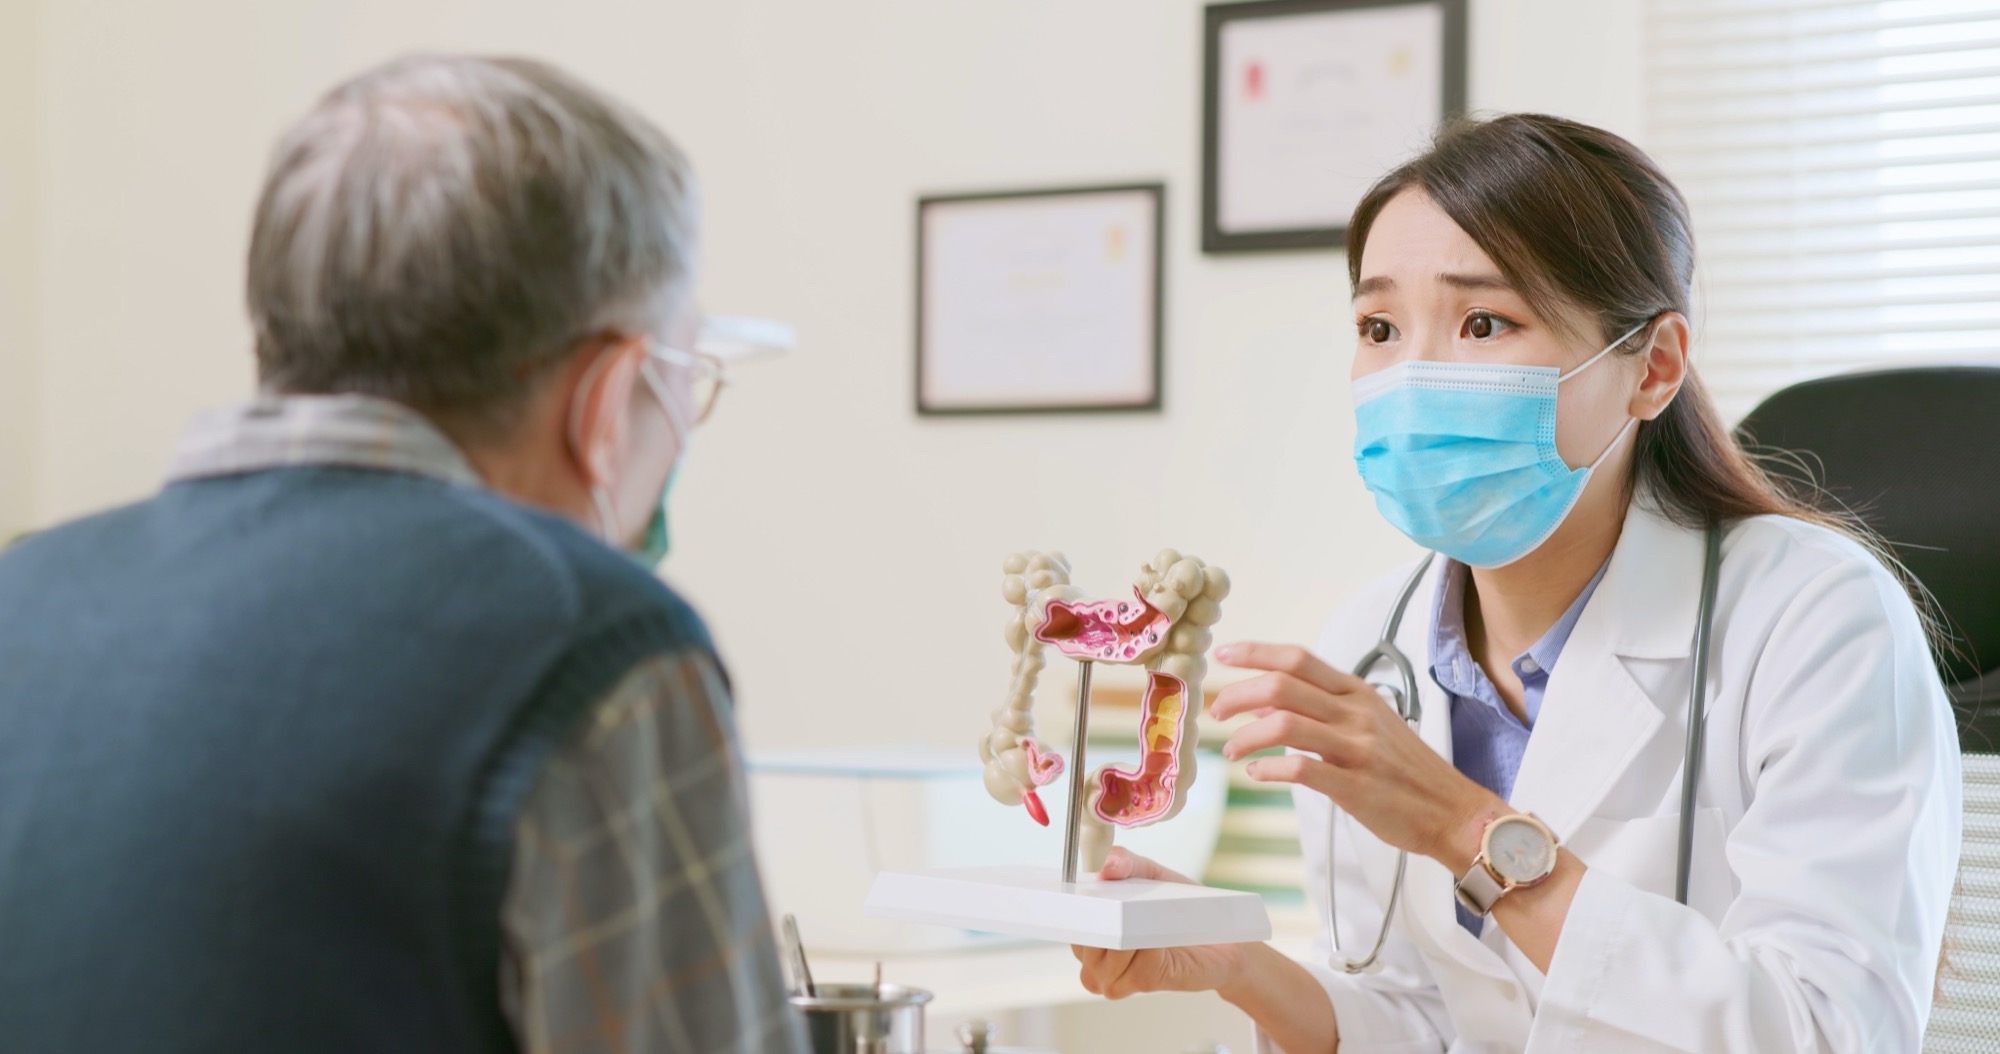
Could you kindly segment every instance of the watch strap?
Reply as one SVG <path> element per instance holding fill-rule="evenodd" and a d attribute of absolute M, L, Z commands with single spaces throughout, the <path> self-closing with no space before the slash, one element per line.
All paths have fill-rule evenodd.
<path fill-rule="evenodd" d="M 1489 869 L 1483 851 L 1474 861 L 1464 876 L 1460 877 L 1455 884 L 1454 891 L 1458 903 L 1478 917 L 1487 917 L 1500 897 L 1510 889 Z"/>

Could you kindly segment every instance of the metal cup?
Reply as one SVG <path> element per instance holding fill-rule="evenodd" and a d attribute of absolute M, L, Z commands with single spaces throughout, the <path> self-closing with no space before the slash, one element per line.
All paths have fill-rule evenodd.
<path fill-rule="evenodd" d="M 933 997 L 930 991 L 891 984 L 821 984 L 816 985 L 814 996 L 793 995 L 789 1000 L 804 1016 L 813 1054 L 924 1054 L 925 1006 Z"/>

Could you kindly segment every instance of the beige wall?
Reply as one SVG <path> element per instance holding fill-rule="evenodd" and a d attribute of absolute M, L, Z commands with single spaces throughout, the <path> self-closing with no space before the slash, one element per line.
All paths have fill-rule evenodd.
<path fill-rule="evenodd" d="M 0 238 L 6 275 L 38 267 L 42 422 L 28 445 L 0 430 L 0 523 L 28 468 L 39 474 L 34 517 L 47 522 L 144 495 L 154 486 L 181 422 L 193 409 L 242 397 L 253 377 L 239 295 L 247 219 L 267 148 L 283 124 L 340 76 L 412 48 L 480 49 L 545 55 L 638 104 L 691 149 L 707 188 L 706 303 L 716 312 L 769 314 L 796 324 L 803 345 L 793 358 L 746 369 L 702 439 L 674 501 L 675 551 L 666 568 L 710 616 L 736 673 L 750 743 L 781 747 L 885 737 L 969 746 L 1000 690 L 1005 664 L 996 568 L 1002 553 L 1027 545 L 1067 549 L 1084 585 L 1116 589 L 1160 545 L 1187 549 L 1230 568 L 1238 582 L 1222 634 L 1305 638 L 1346 594 L 1409 550 L 1374 514 L 1350 467 L 1346 377 L 1351 346 L 1342 258 L 1326 253 L 1207 258 L 1198 254 L 1200 5 L 1196 0 L 1015 0 L 1006 4 L 899 0 L 578 0 L 565 4 L 455 0 L 223 0 L 167 5 L 146 0 L 44 1 L 34 108 L 42 133 L 39 253 Z M 911 413 L 912 201 L 920 192 L 1136 179 L 1168 182 L 1167 412 L 1141 417 L 921 422 Z M 1555 110 L 1639 135 L 1642 54 L 1637 0 L 1474 0 L 1472 98 L 1475 107 Z M 20 166 L 23 68 L 0 53 L 0 173 Z M 0 327 L 0 411 L 19 421 L 19 309 Z M 20 48 L 24 0 L 0 0 L 0 49 Z M 1094 467 L 1142 447 L 1159 455 L 1110 480 Z M 20 200 L 11 197 L 0 224 L 19 224 Z"/>
<path fill-rule="evenodd" d="M 38 81 L 38 9 L 34 0 L 0 0 L 0 546 L 35 520 L 34 476 L 39 419 L 37 309 L 39 304 L 38 169 L 36 88 Z"/>

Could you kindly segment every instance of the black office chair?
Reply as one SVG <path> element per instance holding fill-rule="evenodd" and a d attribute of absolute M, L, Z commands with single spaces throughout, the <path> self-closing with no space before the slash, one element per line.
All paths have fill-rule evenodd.
<path fill-rule="evenodd" d="M 1811 380 L 1780 391 L 1759 405 L 1737 429 L 1746 446 L 1796 453 L 1817 478 L 1801 481 L 1799 467 L 1777 459 L 1766 463 L 1787 480 L 1820 486 L 1890 541 L 1898 558 L 1931 591 L 1956 637 L 1956 652 L 1942 655 L 1942 672 L 1963 717 L 1961 742 L 1966 751 L 2000 753 L 2000 367 L 1955 366 L 1887 370 Z"/>
<path fill-rule="evenodd" d="M 1960 743 L 1965 754 L 1965 840 L 1945 970 L 1925 1046 L 1926 1054 L 2000 1051 L 2000 369 L 1999 365 L 1910 368 L 1846 375 L 1801 383 L 1769 397 L 1740 424 L 1737 434 L 1750 448 L 1792 452 L 1800 463 L 1767 462 L 1783 479 L 1823 487 L 1890 542 L 1899 560 L 1930 590 L 1955 641 L 1940 658 L 1942 672 L 1960 715 Z"/>

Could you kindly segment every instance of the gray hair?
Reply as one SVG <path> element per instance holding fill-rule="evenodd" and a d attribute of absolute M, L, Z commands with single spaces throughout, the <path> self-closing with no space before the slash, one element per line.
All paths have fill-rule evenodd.
<path fill-rule="evenodd" d="M 696 212 L 692 174 L 682 152 L 652 123 L 560 71 L 531 60 L 422 55 L 386 63 L 332 90 L 280 140 L 257 207 L 248 259 L 247 295 L 262 385 L 280 392 L 371 394 L 471 427 L 505 427 L 535 381 L 582 339 L 607 329 L 646 332 L 665 325 L 681 307 L 694 264 Z"/>

